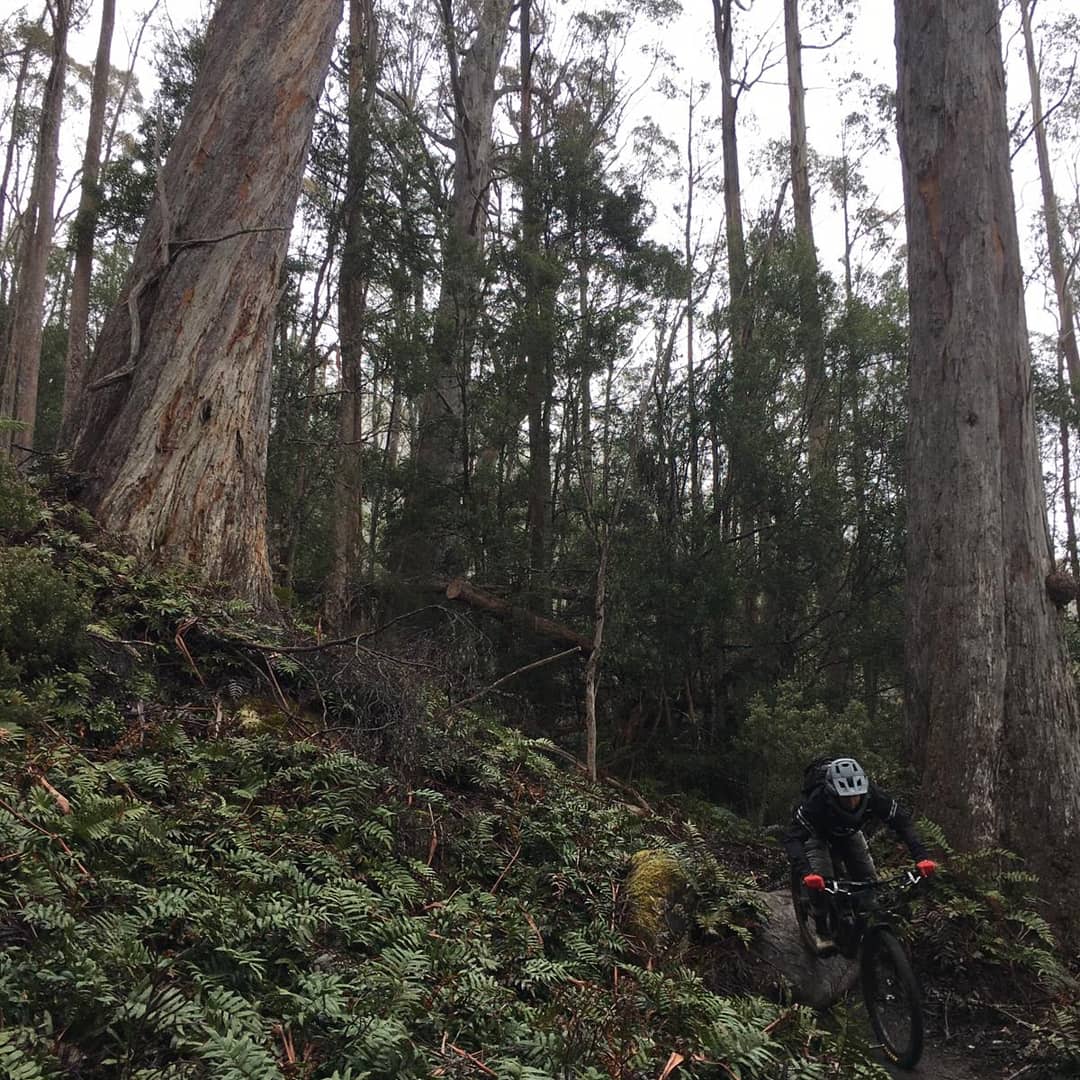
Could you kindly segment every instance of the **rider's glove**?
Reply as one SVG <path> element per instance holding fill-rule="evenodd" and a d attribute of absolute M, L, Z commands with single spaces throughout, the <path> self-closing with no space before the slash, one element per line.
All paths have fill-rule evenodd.
<path fill-rule="evenodd" d="M 937 863 L 930 859 L 925 859 L 917 862 L 916 866 L 921 876 L 925 878 L 930 876 L 937 870 Z"/>
<path fill-rule="evenodd" d="M 825 887 L 825 883 L 824 879 L 821 875 L 814 873 L 803 876 L 803 884 L 808 890 L 817 891 L 823 891 Z"/>

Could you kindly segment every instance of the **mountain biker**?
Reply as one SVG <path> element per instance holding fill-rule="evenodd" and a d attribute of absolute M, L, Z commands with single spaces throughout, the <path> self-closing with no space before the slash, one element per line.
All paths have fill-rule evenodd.
<path fill-rule="evenodd" d="M 835 863 L 841 864 L 851 880 L 876 880 L 876 870 L 861 827 L 871 819 L 878 819 L 907 844 L 922 877 L 930 876 L 937 868 L 914 827 L 910 813 L 885 791 L 872 783 L 859 763 L 854 758 L 843 757 L 816 763 L 807 771 L 813 777 L 804 787 L 801 800 L 793 811 L 792 822 L 783 838 L 783 845 L 795 872 L 809 893 L 820 935 L 823 926 L 825 881 L 836 877 Z"/>

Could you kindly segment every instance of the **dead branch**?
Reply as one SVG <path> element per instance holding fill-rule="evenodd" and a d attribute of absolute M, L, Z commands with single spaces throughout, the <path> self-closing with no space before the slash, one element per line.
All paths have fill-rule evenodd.
<path fill-rule="evenodd" d="M 35 777 L 36 781 L 53 799 L 61 813 L 65 816 L 71 814 L 71 808 L 69 800 L 52 785 L 42 773 Z"/>
<path fill-rule="evenodd" d="M 446 597 L 451 600 L 457 600 L 502 619 L 519 623 L 543 638 L 573 645 L 587 655 L 593 651 L 593 640 L 565 625 L 517 606 L 504 599 L 477 587 L 463 578 L 455 578 L 446 587 Z"/>
<path fill-rule="evenodd" d="M 266 644 L 225 634 L 230 642 L 262 652 L 285 654 L 296 654 L 322 651 L 328 649 L 349 646 L 357 646 L 360 641 L 377 636 L 396 623 L 431 610 L 446 611 L 441 605 L 429 605 L 406 613 L 392 619 L 371 631 L 316 643 L 312 645 L 299 645 L 295 646 Z"/>
<path fill-rule="evenodd" d="M 546 657 L 523 666 L 505 675 L 488 686 L 440 711 L 434 718 L 436 721 L 444 719 L 489 693 L 495 689 L 519 675 L 549 664 L 581 651 L 579 646 L 574 647 L 549 657 Z"/>
<path fill-rule="evenodd" d="M 185 658 L 202 686 L 206 688 L 206 683 L 189 650 L 183 637 L 198 621 L 197 617 L 184 618 L 178 627 L 174 639 L 174 643 Z"/>
<path fill-rule="evenodd" d="M 644 798 L 641 794 L 631 787 L 622 783 L 603 771 L 598 771 L 597 779 L 602 782 L 614 788 L 631 800 L 640 809 L 651 816 L 656 816 L 656 811 Z M 585 764 L 567 751 L 558 746 L 540 744 L 538 748 L 571 764 L 584 774 L 589 775 L 589 769 Z"/>

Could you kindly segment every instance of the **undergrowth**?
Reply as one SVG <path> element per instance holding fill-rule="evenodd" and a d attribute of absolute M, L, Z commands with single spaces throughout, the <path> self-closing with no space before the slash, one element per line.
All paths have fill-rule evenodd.
<path fill-rule="evenodd" d="M 150 574 L 100 543 L 85 515 L 38 505 L 24 486 L 5 474 L 0 493 L 0 610 L 20 614 L 0 635 L 0 1077 L 238 1078 L 565 1078 L 723 1077 L 800 1079 L 884 1077 L 849 1023 L 824 1022 L 812 1011 L 741 994 L 717 996 L 699 958 L 736 969 L 761 916 L 754 881 L 720 861 L 714 835 L 725 815 L 699 830 L 686 816 L 641 815 L 567 766 L 551 743 L 526 737 L 491 714 L 450 710 L 424 659 L 405 660 L 358 645 L 346 657 L 286 652 L 283 628 L 261 627 L 244 606 L 196 588 L 181 576 Z M 694 920 L 684 931 L 693 944 L 649 956 L 627 931 L 625 882 L 632 855 L 643 849 L 666 852 L 683 867 Z M 1039 1028 L 1039 1053 L 1065 1061 L 1071 1020 L 1063 1003 L 1061 1026 Z M 997 950 L 993 963 L 1030 964 L 1032 957 Z M 944 926 L 941 941 L 962 940 Z"/>
<path fill-rule="evenodd" d="M 620 890 L 628 855 L 645 840 L 646 827 L 579 782 L 568 782 L 540 747 L 512 732 L 470 717 L 474 751 L 467 761 L 446 757 L 435 738 L 424 755 L 428 787 L 411 787 L 356 753 L 268 734 L 211 738 L 189 719 L 161 716 L 131 732 L 125 752 L 93 752 L 64 741 L 9 736 L 2 752 L 17 780 L 0 783 L 0 837 L 6 864 L 1 894 L 0 1059 L 11 1076 L 77 1075 L 260 1077 L 415 1077 L 492 1074 L 505 1078 L 653 1076 L 675 1050 L 689 1059 L 681 1075 L 711 1075 L 717 1061 L 740 1076 L 776 1076 L 781 1062 L 797 1062 L 788 1076 L 821 1077 L 842 1049 L 817 1029 L 812 1014 L 755 1000 L 716 998 L 689 967 L 648 970 L 619 930 Z M 705 865 L 699 869 L 742 931 L 754 900 L 746 885 Z M 688 857 L 693 844 L 650 835 Z"/>

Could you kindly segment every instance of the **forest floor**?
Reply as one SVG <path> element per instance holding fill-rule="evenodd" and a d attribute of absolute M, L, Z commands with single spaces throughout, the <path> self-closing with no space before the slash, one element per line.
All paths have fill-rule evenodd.
<path fill-rule="evenodd" d="M 624 802 L 625 786 L 591 784 L 551 739 L 529 737 L 500 712 L 448 707 L 468 690 L 452 681 L 423 683 L 414 671 L 435 669 L 424 640 L 410 653 L 318 645 L 178 576 L 150 574 L 105 546 L 89 521 L 61 507 L 45 515 L 17 488 L 0 499 L 0 615 L 0 678 L 0 1077 L 214 1077 L 223 1080 L 364 1076 L 386 1080 L 487 1075 L 532 1080 L 670 1076 L 705 1079 L 721 1062 L 727 1075 L 772 1080 L 787 1071 L 846 1079 L 879 1074 L 853 998 L 824 1014 L 750 987 L 748 961 L 763 930 L 761 891 L 782 888 L 788 869 L 777 843 L 721 807 L 682 796 L 660 797 L 652 814 Z M 1005 852 L 952 857 L 913 925 L 912 951 L 926 990 L 928 1041 L 917 1076 L 935 1080 L 1057 1080 L 1080 1075 L 1080 1018 L 1073 976 Z M 652 891 L 638 891 L 629 878 L 641 855 L 652 856 Z"/>
<path fill-rule="evenodd" d="M 949 963 L 943 963 L 935 940 L 917 931 L 909 945 L 909 952 L 923 991 L 925 1037 L 923 1053 L 915 1070 L 904 1070 L 894 1065 L 879 1053 L 876 1058 L 890 1076 L 943 1080 L 1061 1080 L 1080 1076 L 1080 1071 L 1063 1071 L 1041 1064 L 1026 1053 L 1032 1029 L 1020 1004 L 1014 1014 L 1009 1006 L 1011 981 L 1001 970 L 976 970 L 965 966 L 976 961 L 977 947 L 972 943 L 960 949 L 961 964 L 957 971 L 955 954 Z M 786 897 L 787 863 L 773 845 L 761 841 L 739 844 L 717 843 L 717 855 L 766 886 L 771 896 Z M 856 1020 L 869 1046 L 874 1040 L 857 985 L 841 999 Z M 934 887 L 941 892 L 936 898 L 932 889 L 927 908 L 949 906 L 949 890 L 943 880 Z M 924 931 L 935 924 L 934 917 L 925 917 L 920 924 Z M 1027 1037 L 1018 1039 L 1017 1032 L 1023 1032 Z M 997 1008 L 987 1002 L 1001 1002 Z"/>
<path fill-rule="evenodd" d="M 914 1070 L 904 1070 L 882 1059 L 883 1064 L 891 1076 L 921 1078 L 925 1080 L 1009 1080 L 1035 1076 L 1035 1066 L 1018 1057 L 1019 1047 L 998 1028 L 992 1026 L 967 1028 L 959 1032 L 944 1032 L 934 1016 L 930 1015 L 921 1059 Z M 1039 1075 L 1045 1078 L 1049 1075 L 1044 1072 Z"/>

